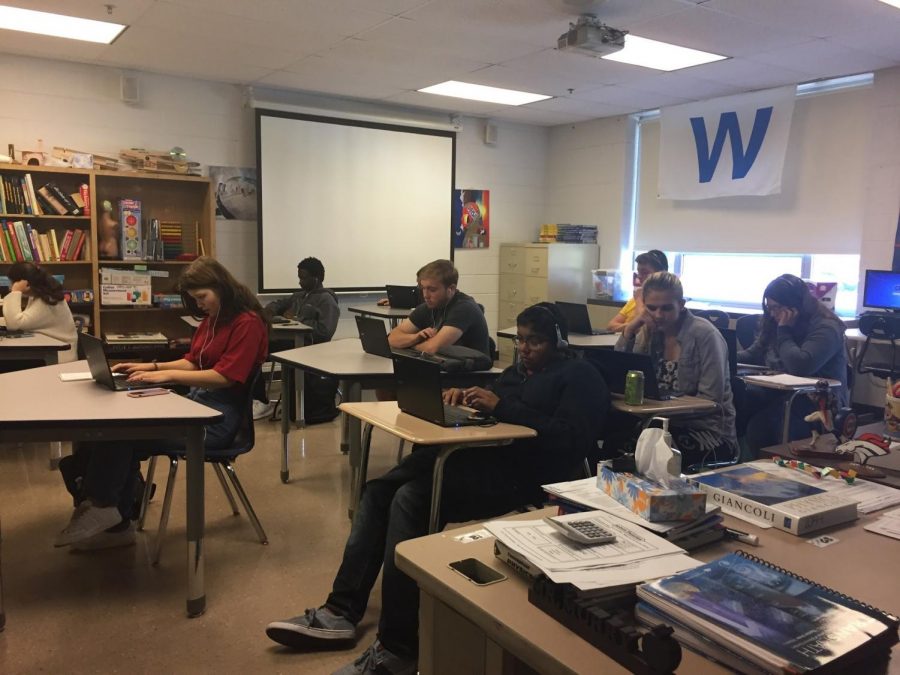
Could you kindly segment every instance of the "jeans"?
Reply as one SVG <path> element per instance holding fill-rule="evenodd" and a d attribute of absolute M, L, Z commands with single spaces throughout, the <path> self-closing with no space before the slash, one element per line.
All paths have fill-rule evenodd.
<path fill-rule="evenodd" d="M 753 388 L 747 388 L 747 402 L 748 420 L 746 432 L 747 445 L 754 457 L 758 457 L 760 449 L 781 443 L 785 401 L 792 393 Z M 817 406 L 805 395 L 801 394 L 795 398 L 792 404 L 789 428 L 789 440 L 805 439 L 811 435 L 811 425 L 804 421 L 803 417 L 815 410 Z"/>
<path fill-rule="evenodd" d="M 427 534 L 432 488 L 432 471 L 439 447 L 415 447 L 409 456 L 383 476 L 367 482 L 346 544 L 342 562 L 325 606 L 357 625 L 364 615 L 371 590 L 382 567 L 382 607 L 377 636 L 386 648 L 400 656 L 413 657 L 418 652 L 418 589 L 415 582 L 397 569 L 394 559 L 394 549 L 400 542 Z M 526 503 L 528 492 L 512 474 L 514 465 L 509 459 L 515 454 L 515 444 L 502 448 L 473 448 L 459 450 L 446 462 L 444 476 L 440 528 L 447 522 L 461 522 L 500 515 Z"/>
<path fill-rule="evenodd" d="M 75 496 L 76 500 L 90 499 L 95 506 L 102 507 L 117 506 L 123 518 L 127 519 L 133 516 L 135 484 L 141 462 L 153 455 L 174 454 L 184 453 L 185 448 L 182 442 L 171 439 L 145 439 L 132 441 L 104 441 L 79 443 L 75 446 L 73 461 L 68 470 L 78 475 L 81 479 L 80 494 Z M 188 397 L 223 413 L 223 419 L 204 427 L 204 445 L 206 449 L 225 449 L 232 443 L 242 417 L 238 409 L 223 395 L 205 390 L 192 390 Z M 73 476 L 65 478 L 67 486 L 74 483 Z"/>

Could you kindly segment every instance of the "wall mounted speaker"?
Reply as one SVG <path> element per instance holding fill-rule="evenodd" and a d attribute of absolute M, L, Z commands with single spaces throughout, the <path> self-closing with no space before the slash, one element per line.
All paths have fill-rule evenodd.
<path fill-rule="evenodd" d="M 486 123 L 484 127 L 484 143 L 488 145 L 495 145 L 497 141 L 498 132 L 497 125 L 490 123 Z"/>
<path fill-rule="evenodd" d="M 132 105 L 140 103 L 139 81 L 136 76 L 120 75 L 120 98 L 122 102 Z"/>

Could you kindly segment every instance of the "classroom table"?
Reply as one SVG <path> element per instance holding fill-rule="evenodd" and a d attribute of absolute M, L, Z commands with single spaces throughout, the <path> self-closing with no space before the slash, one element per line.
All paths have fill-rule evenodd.
<path fill-rule="evenodd" d="M 684 415 L 714 410 L 718 405 L 711 400 L 695 396 L 684 395 L 664 400 L 656 400 L 645 398 L 643 403 L 638 405 L 627 404 L 621 396 L 613 394 L 611 400 L 611 406 L 616 410 L 640 417 L 651 417 L 661 415 Z"/>
<path fill-rule="evenodd" d="M 347 338 L 272 354 L 270 358 L 282 365 L 283 381 L 283 396 L 293 397 L 296 390 L 302 398 L 303 392 L 303 377 L 296 378 L 296 370 L 339 379 L 344 403 L 360 402 L 362 388 L 392 387 L 394 383 L 393 363 L 391 359 L 364 353 L 359 338 Z M 342 423 L 341 451 L 350 455 L 352 491 L 361 455 L 361 429 L 359 419 L 345 414 Z M 493 367 L 490 371 L 443 374 L 442 379 L 449 386 L 483 384 L 494 380 L 502 371 Z M 282 414 L 282 449 L 281 480 L 286 484 L 290 479 L 288 456 L 288 437 L 291 422 Z M 293 405 L 293 401 L 285 399 L 284 405 L 287 410 Z M 300 427 L 305 423 L 302 417 L 298 420 Z"/>
<path fill-rule="evenodd" d="M 187 575 L 187 615 L 193 618 L 205 612 L 206 602 L 204 578 L 204 426 L 222 417 L 220 412 L 176 394 L 136 398 L 130 397 L 124 392 L 114 392 L 90 380 L 62 382 L 59 373 L 85 372 L 89 369 L 85 360 L 0 375 L 0 443 L 56 441 L 95 441 L 169 438 L 186 442 Z M 52 405 L 34 405 L 35 400 L 52 401 Z"/>
<path fill-rule="evenodd" d="M 387 305 L 366 304 L 364 305 L 359 305 L 348 308 L 350 312 L 366 316 L 370 316 L 389 320 L 391 328 L 395 327 L 412 312 L 412 309 L 393 308 Z"/>
<path fill-rule="evenodd" d="M 279 337 L 293 339 L 295 347 L 302 347 L 312 342 L 312 334 L 313 328 L 307 325 L 297 321 L 292 321 L 288 323 L 275 323 L 271 324 L 271 331 Z M 187 315 L 181 317 L 184 322 L 195 329 L 199 326 L 200 320 L 192 316 Z"/>
<path fill-rule="evenodd" d="M 753 379 L 756 375 L 750 374 L 741 376 L 747 386 L 755 386 L 782 392 L 784 396 L 782 430 L 781 443 L 788 443 L 790 439 L 790 413 L 793 402 L 799 395 L 814 393 L 816 389 L 816 383 L 821 380 L 828 382 L 830 387 L 834 388 L 842 385 L 841 381 L 824 378 L 807 378 L 815 381 L 808 384 L 787 384 L 766 380 Z"/>
<path fill-rule="evenodd" d="M 527 427 L 502 422 L 489 426 L 444 427 L 402 412 L 395 401 L 343 403 L 338 407 L 346 414 L 413 444 L 443 446 L 438 455 L 434 466 L 432 499 L 429 520 L 429 532 L 437 531 L 441 499 L 443 470 L 446 461 L 456 450 L 471 447 L 506 445 L 517 439 L 536 437 L 537 432 Z M 368 443 L 366 443 L 359 464 L 351 506 L 353 510 L 357 508 L 366 479 L 368 460 Z"/>
<path fill-rule="evenodd" d="M 33 359 L 42 360 L 47 365 L 53 365 L 58 363 L 58 352 L 72 349 L 70 344 L 36 332 L 30 335 L 19 337 L 11 337 L 7 331 L 0 329 L 0 360 L 22 360 Z"/>
<path fill-rule="evenodd" d="M 420 675 L 541 673 L 570 675 L 586 673 L 625 674 L 627 670 L 526 600 L 529 582 L 493 556 L 493 537 L 462 543 L 454 537 L 483 528 L 481 524 L 471 524 L 464 527 L 402 542 L 396 548 L 395 558 L 398 568 L 416 581 L 420 589 L 419 659 L 418 666 Z M 748 547 L 738 542 L 725 541 L 699 549 L 690 555 L 705 562 L 742 548 L 774 564 L 896 615 L 900 609 L 900 584 L 896 584 L 896 561 L 900 555 L 900 542 L 863 530 L 863 525 L 877 517 L 877 513 L 827 531 L 837 542 L 823 548 L 810 545 L 807 538 L 772 529 L 763 529 L 726 515 L 724 524 L 759 535 L 761 547 Z M 451 561 L 475 557 L 507 576 L 507 580 L 487 586 L 476 586 L 447 567 Z M 678 673 L 705 675 L 731 672 L 685 647 Z M 900 645 L 895 645 L 888 666 L 873 672 L 900 673 Z M 532 520 L 556 514 L 556 508 L 512 516 L 517 519 Z"/>
<path fill-rule="evenodd" d="M 578 349 L 596 349 L 605 348 L 610 349 L 614 347 L 620 337 L 619 333 L 599 335 L 587 335 L 570 333 L 567 341 L 571 347 Z M 502 338 L 514 339 L 517 333 L 517 326 L 513 326 L 497 331 L 497 336 Z"/>

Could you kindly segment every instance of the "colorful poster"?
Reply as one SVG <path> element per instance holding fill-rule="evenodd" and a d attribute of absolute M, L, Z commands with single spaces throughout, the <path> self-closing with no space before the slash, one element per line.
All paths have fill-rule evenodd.
<path fill-rule="evenodd" d="M 453 245 L 455 249 L 480 249 L 489 247 L 489 190 L 462 189 L 454 191 L 452 215 L 452 233 Z"/>

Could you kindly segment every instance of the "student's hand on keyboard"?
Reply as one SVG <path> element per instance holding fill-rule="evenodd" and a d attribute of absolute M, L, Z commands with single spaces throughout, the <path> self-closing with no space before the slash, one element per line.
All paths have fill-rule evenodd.
<path fill-rule="evenodd" d="M 450 388 L 443 390 L 443 403 L 451 405 L 461 405 L 464 397 L 463 390 L 459 388 Z"/>
<path fill-rule="evenodd" d="M 156 370 L 156 364 L 152 363 L 120 363 L 112 366 L 112 373 L 125 373 L 130 375 L 136 372 L 151 371 Z"/>
<path fill-rule="evenodd" d="M 480 411 L 489 413 L 493 412 L 500 399 L 494 392 L 478 387 L 471 387 L 464 390 L 463 395 L 462 404 L 476 409 Z"/>

